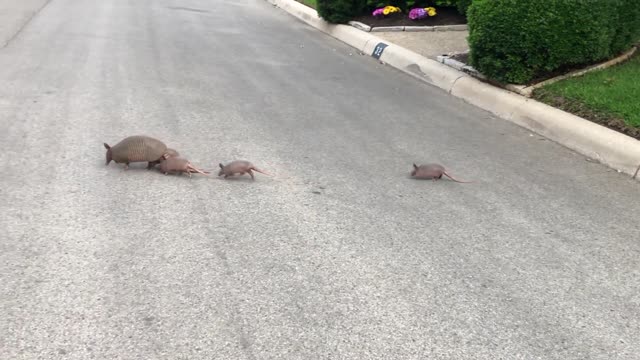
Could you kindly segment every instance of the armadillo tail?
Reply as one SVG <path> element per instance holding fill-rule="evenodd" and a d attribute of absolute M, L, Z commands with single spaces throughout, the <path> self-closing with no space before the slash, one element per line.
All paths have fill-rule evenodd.
<path fill-rule="evenodd" d="M 189 166 L 189 170 L 191 170 L 201 174 L 205 175 L 209 174 L 209 172 L 203 171 L 191 165 Z"/>
<path fill-rule="evenodd" d="M 443 172 L 443 174 L 450 178 L 452 180 L 459 183 L 472 183 L 469 181 L 461 181 L 456 179 L 452 177 L 448 174 L 445 172 Z"/>
<path fill-rule="evenodd" d="M 264 174 L 269 176 L 273 176 L 272 175 L 265 172 L 254 167 L 253 166 L 251 170 Z"/>

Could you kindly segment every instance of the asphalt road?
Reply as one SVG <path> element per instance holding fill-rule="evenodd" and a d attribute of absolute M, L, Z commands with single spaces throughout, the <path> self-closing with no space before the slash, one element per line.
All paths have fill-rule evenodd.
<path fill-rule="evenodd" d="M 52 0 L 0 53 L 0 158 L 2 162 L 0 217 L 0 359 L 637 359 L 640 352 L 640 192 L 637 182 L 397 72 L 312 29 L 261 0 L 109 1 Z M 103 141 L 113 145 L 126 136 L 143 133 L 158 137 L 202 168 L 215 170 L 218 163 L 244 157 L 274 175 L 224 181 L 214 177 L 166 176 L 137 164 L 126 172 L 118 165 L 105 166 Z M 412 162 L 443 162 L 454 175 L 473 184 L 408 180 Z"/>

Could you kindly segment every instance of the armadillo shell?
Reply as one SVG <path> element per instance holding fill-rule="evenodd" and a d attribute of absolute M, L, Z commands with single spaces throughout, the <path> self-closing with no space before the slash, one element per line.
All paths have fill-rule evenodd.
<path fill-rule="evenodd" d="M 118 163 L 139 162 L 150 162 L 158 160 L 163 156 L 167 149 L 167 146 L 162 141 L 146 136 L 139 135 L 135 136 L 131 136 L 124 139 L 117 144 L 111 147 L 112 155 L 113 160 Z"/>
<path fill-rule="evenodd" d="M 246 172 L 248 169 L 252 167 L 252 163 L 248 161 L 242 160 L 235 160 L 225 165 L 223 169 L 223 173 L 229 174 L 233 174 L 242 172 Z"/>
<path fill-rule="evenodd" d="M 187 159 L 179 157 L 171 157 L 167 159 L 163 159 L 160 163 L 161 172 L 165 173 L 172 172 L 180 172 L 186 169 L 186 165 L 190 162 Z"/>

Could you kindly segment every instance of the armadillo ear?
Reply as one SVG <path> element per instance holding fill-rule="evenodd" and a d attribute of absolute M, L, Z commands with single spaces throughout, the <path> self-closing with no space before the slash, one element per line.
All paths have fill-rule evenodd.
<path fill-rule="evenodd" d="M 219 166 L 221 169 L 224 168 L 223 164 L 221 163 L 219 163 Z"/>
<path fill-rule="evenodd" d="M 414 162 L 413 166 L 416 170 L 418 167 Z"/>
<path fill-rule="evenodd" d="M 111 148 L 110 147 L 107 143 L 103 143 L 104 146 L 107 150 Z"/>

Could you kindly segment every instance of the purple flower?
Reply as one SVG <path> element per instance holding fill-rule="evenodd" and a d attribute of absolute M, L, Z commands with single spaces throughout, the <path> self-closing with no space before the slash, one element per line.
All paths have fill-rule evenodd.
<path fill-rule="evenodd" d="M 425 9 L 423 8 L 415 8 L 410 10 L 409 15 L 408 15 L 411 20 L 421 19 L 427 17 L 428 15 Z"/>

